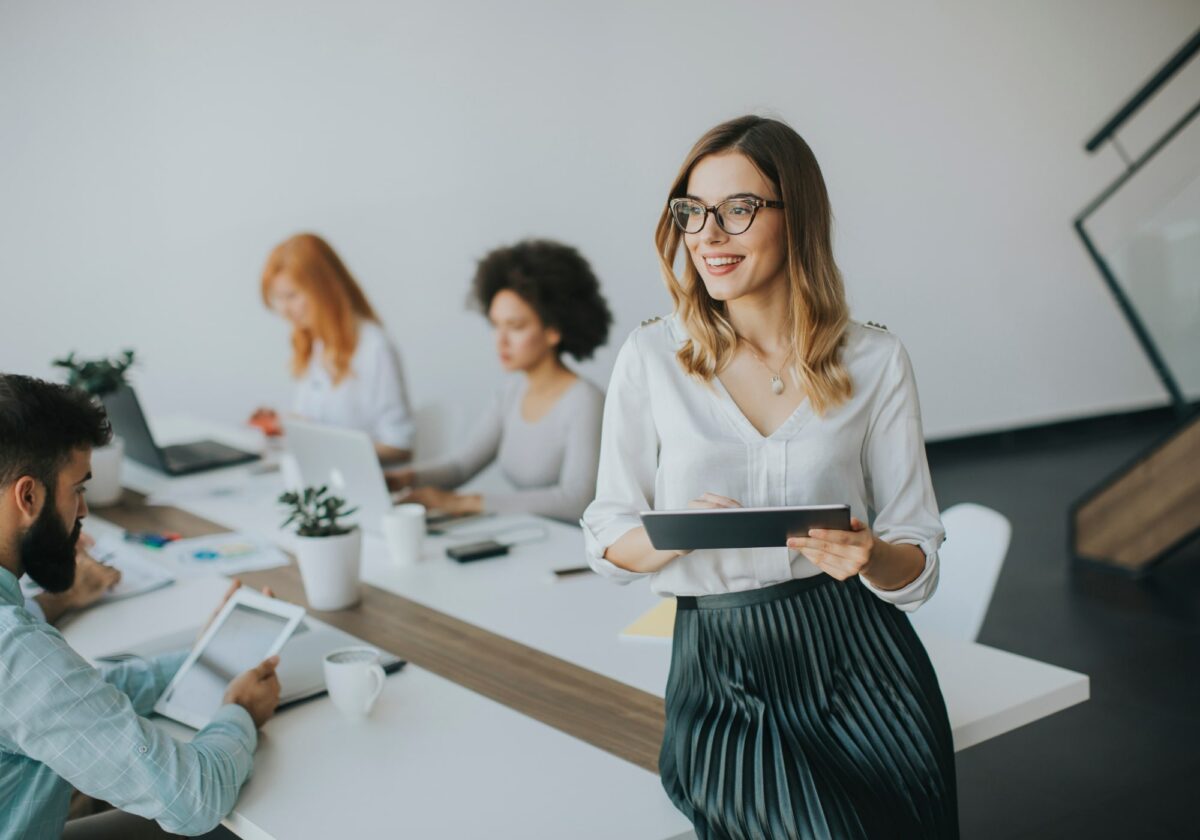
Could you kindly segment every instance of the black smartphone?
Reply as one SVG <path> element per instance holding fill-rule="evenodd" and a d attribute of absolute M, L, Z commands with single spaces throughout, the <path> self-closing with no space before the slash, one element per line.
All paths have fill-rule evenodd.
<path fill-rule="evenodd" d="M 506 555 L 509 551 L 510 546 L 491 540 L 451 546 L 446 549 L 446 554 L 453 559 L 462 563 L 498 556 Z"/>

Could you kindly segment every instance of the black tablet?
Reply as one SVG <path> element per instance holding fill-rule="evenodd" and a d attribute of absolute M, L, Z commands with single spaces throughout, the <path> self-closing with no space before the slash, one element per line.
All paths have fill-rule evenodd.
<path fill-rule="evenodd" d="M 640 516 L 653 546 L 660 550 L 687 550 L 729 548 L 785 547 L 790 536 L 806 536 L 808 530 L 814 528 L 850 530 L 850 509 L 847 504 L 761 508 L 728 508 L 641 512 Z"/>

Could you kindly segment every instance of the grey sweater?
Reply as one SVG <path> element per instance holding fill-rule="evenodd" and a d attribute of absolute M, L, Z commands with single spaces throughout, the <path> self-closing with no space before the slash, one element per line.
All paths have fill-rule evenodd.
<path fill-rule="evenodd" d="M 521 415 L 521 402 L 527 388 L 526 378 L 513 378 L 497 391 L 461 450 L 451 457 L 413 467 L 417 484 L 453 489 L 468 481 L 496 459 L 504 476 L 515 489 L 509 492 L 483 494 L 484 509 L 500 513 L 527 513 L 541 515 L 576 524 L 595 494 L 604 394 L 598 387 L 580 377 L 539 421 L 529 424 Z"/>

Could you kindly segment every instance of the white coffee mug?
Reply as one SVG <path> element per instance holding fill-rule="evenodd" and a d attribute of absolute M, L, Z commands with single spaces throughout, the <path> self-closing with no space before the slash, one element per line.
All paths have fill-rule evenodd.
<path fill-rule="evenodd" d="M 303 479 L 298 460 L 292 452 L 286 451 L 279 456 L 279 467 L 281 479 L 284 489 L 288 491 L 302 493 L 305 485 Z"/>
<path fill-rule="evenodd" d="M 426 530 L 425 519 L 426 510 L 423 505 L 412 503 L 405 503 L 396 506 L 382 518 L 381 527 L 392 561 L 400 565 L 408 565 L 418 562 L 421 557 L 421 549 Z"/>
<path fill-rule="evenodd" d="M 360 646 L 339 649 L 331 652 L 325 656 L 323 664 L 327 690 L 334 705 L 345 716 L 352 719 L 366 718 L 383 689 L 386 674 L 380 665 L 380 653 L 373 648 Z"/>

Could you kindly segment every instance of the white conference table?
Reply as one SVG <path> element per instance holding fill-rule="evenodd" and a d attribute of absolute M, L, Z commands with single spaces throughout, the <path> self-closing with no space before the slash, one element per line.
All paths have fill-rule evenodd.
<path fill-rule="evenodd" d="M 653 774 L 410 664 L 390 680 L 376 713 L 361 729 L 348 728 L 324 699 L 285 713 L 270 725 L 256 761 L 256 770 L 227 825 L 244 837 L 318 837 L 340 828 L 375 833 L 411 823 L 415 836 L 542 836 L 662 838 L 687 833 L 688 823 L 673 809 Z M 426 540 L 421 563 L 409 566 L 392 564 L 382 540 L 368 533 L 363 544 L 363 578 L 366 582 L 502 636 L 658 696 L 664 693 L 671 649 L 667 641 L 621 639 L 619 631 L 659 601 L 643 581 L 623 586 L 590 574 L 556 579 L 551 570 L 584 563 L 582 536 L 575 527 L 528 517 L 488 517 L 456 527 L 449 536 Z M 1088 676 L 988 647 L 923 635 L 945 697 L 957 750 L 966 748 L 1088 699 Z M 126 464 L 125 484 L 149 494 L 149 501 L 173 505 L 228 528 L 271 540 L 290 551 L 291 535 L 278 529 L 280 474 L 251 466 L 171 480 L 133 464 Z M 179 627 L 196 626 L 203 617 L 183 605 L 196 603 L 197 586 L 210 586 L 209 597 L 222 583 L 192 579 L 162 591 L 86 613 L 68 628 L 68 637 L 90 656 L 136 646 L 138 629 L 125 642 L 103 632 L 102 627 L 145 628 L 134 616 L 153 599 L 180 605 L 164 610 Z M 444 557 L 445 545 L 523 523 L 545 528 L 545 539 L 514 548 L 508 556 L 462 565 Z M 161 443 L 206 436 L 244 446 L 255 445 L 256 434 L 179 419 L 156 427 Z"/>
<path fill-rule="evenodd" d="M 390 676 L 370 718 L 356 722 L 345 720 L 325 697 L 281 712 L 261 731 L 254 770 L 225 825 L 247 840 L 404 836 L 419 838 L 513 838 L 567 837 L 600 840 L 621 837 L 661 840 L 687 832 L 691 826 L 666 798 L 656 775 L 411 664 Z M 86 658 L 143 648 L 156 637 L 175 637 L 204 623 L 228 584 L 216 575 L 183 579 L 170 587 L 82 612 L 64 627 L 65 638 Z M 191 738 L 192 731 L 160 718 L 159 722 L 179 738 Z"/>
<path fill-rule="evenodd" d="M 621 639 L 620 631 L 660 601 L 642 580 L 622 585 L 592 574 L 556 579 L 552 570 L 585 564 L 582 535 L 578 528 L 534 517 L 485 517 L 457 527 L 445 537 L 427 539 L 420 564 L 404 567 L 392 563 L 381 537 L 363 534 L 363 580 L 494 633 L 658 696 L 664 696 L 671 645 L 664 640 Z M 1089 699 L 1088 676 L 983 645 L 921 634 L 946 700 L 956 749 L 961 750 Z M 280 510 L 275 501 L 282 488 L 279 474 L 243 467 L 189 479 L 167 479 L 133 465 L 126 477 L 130 485 L 228 528 L 271 540 L 289 551 L 294 547 L 292 535 L 279 529 Z M 444 556 L 445 546 L 521 525 L 545 528 L 546 539 L 515 547 L 507 556 L 461 565 Z M 176 440 L 206 435 L 244 446 L 254 446 L 256 433 L 178 418 L 165 424 L 162 432 Z"/>

